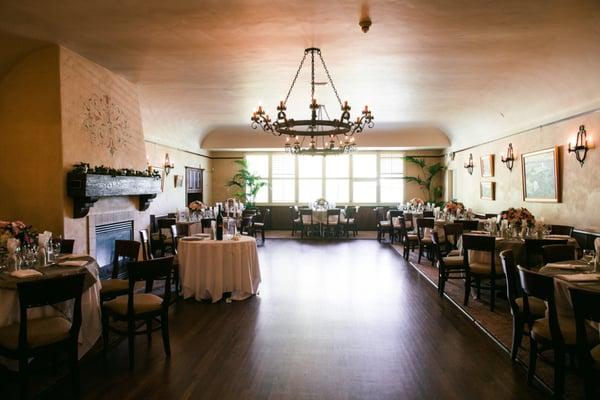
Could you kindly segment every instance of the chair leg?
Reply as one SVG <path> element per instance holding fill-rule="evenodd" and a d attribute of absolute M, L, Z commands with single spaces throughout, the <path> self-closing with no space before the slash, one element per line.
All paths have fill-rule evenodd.
<path fill-rule="evenodd" d="M 438 269 L 438 292 L 442 298 L 444 293 L 445 279 L 444 268 L 440 265 Z"/>
<path fill-rule="evenodd" d="M 511 360 L 514 362 L 518 353 L 518 349 L 521 344 L 523 336 L 524 324 L 522 320 L 519 316 L 513 316 L 513 324 L 512 339 L 511 356 Z"/>
<path fill-rule="evenodd" d="M 146 331 L 148 345 L 150 346 L 152 339 L 152 318 L 147 318 L 146 321 L 146 327 L 147 333 Z"/>
<path fill-rule="evenodd" d="M 490 309 L 493 313 L 495 307 L 496 287 L 496 283 L 494 279 L 492 279 L 490 283 Z"/>
<path fill-rule="evenodd" d="M 261 229 L 261 239 L 263 245 L 265 242 L 265 233 L 264 229 Z"/>
<path fill-rule="evenodd" d="M 135 339 L 135 326 L 134 321 L 130 319 L 128 322 L 128 332 L 129 362 L 129 366 L 130 370 L 134 370 Z"/>
<path fill-rule="evenodd" d="M 170 343 L 168 325 L 168 314 L 166 313 L 161 316 L 161 323 L 162 333 L 163 345 L 165 353 L 167 357 L 170 357 L 171 353 L 170 347 Z"/>
<path fill-rule="evenodd" d="M 465 279 L 465 287 L 464 300 L 463 304 L 466 306 L 468 305 L 468 301 L 470 296 L 471 284 L 471 278 L 469 273 L 467 271 Z"/>
<path fill-rule="evenodd" d="M 531 336 L 530 339 L 530 347 L 529 364 L 527 380 L 530 385 L 533 381 L 533 379 L 535 372 L 537 356 L 537 343 Z"/>
<path fill-rule="evenodd" d="M 555 347 L 554 352 L 554 370 L 554 398 L 561 399 L 563 394 L 564 390 L 565 358 L 565 353 L 563 348 L 556 349 Z"/>
<path fill-rule="evenodd" d="M 78 360 L 78 343 L 75 339 L 71 345 L 71 369 L 73 393 L 73 397 L 76 399 L 80 397 L 80 380 Z"/>
<path fill-rule="evenodd" d="M 103 352 L 103 357 L 106 358 L 108 345 L 109 341 L 109 318 L 106 310 L 102 309 L 102 329 L 103 345 L 102 354 Z"/>
<path fill-rule="evenodd" d="M 419 249 L 418 260 L 419 265 L 423 254 L 424 248 L 422 244 L 419 244 Z"/>
<path fill-rule="evenodd" d="M 477 300 L 480 300 L 481 292 L 481 280 L 478 278 L 476 278 L 476 296 Z"/>
<path fill-rule="evenodd" d="M 19 368 L 20 390 L 20 399 L 26 399 L 29 397 L 28 374 L 28 357 L 21 357 L 19 360 Z"/>

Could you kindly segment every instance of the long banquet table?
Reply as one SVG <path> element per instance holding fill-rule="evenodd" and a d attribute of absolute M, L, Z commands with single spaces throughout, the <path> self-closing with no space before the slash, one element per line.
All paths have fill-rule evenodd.
<path fill-rule="evenodd" d="M 101 285 L 98 273 L 99 269 L 97 262 L 93 258 L 86 255 L 68 257 L 70 261 L 80 260 L 88 262 L 82 266 L 73 266 L 53 265 L 37 269 L 44 275 L 27 278 L 16 278 L 10 275 L 10 271 L 3 271 L 0 275 L 0 326 L 6 326 L 19 321 L 20 310 L 17 289 L 17 282 L 27 280 L 43 279 L 84 272 L 86 276 L 84 282 L 84 290 L 82 296 L 82 322 L 79 335 L 78 357 L 83 357 L 94 345 L 102 333 L 101 320 L 100 293 Z M 29 319 L 59 315 L 65 316 L 71 320 L 72 305 L 66 303 L 58 305 L 39 307 L 31 309 L 28 314 Z M 16 367 L 2 359 L 0 361 L 12 369 Z"/>
<path fill-rule="evenodd" d="M 212 299 L 213 303 L 222 299 L 223 293 L 232 292 L 231 299 L 236 300 L 243 300 L 257 293 L 261 278 L 256 242 L 254 238 L 240 235 L 239 240 L 199 240 L 202 238 L 183 238 L 178 244 L 178 258 L 184 299 L 193 297 L 197 300 Z"/>

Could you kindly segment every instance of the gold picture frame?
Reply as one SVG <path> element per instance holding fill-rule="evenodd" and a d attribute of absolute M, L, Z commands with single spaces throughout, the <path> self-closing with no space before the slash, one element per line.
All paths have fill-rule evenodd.
<path fill-rule="evenodd" d="M 533 152 L 521 154 L 523 200 L 530 202 L 544 202 L 557 203 L 561 201 L 561 186 L 559 162 L 559 150 L 558 146 Z"/>
<path fill-rule="evenodd" d="M 480 184 L 480 198 L 483 200 L 495 200 L 495 182 L 493 181 L 481 181 Z"/>
<path fill-rule="evenodd" d="M 494 177 L 494 154 L 490 154 L 480 157 L 480 163 L 481 177 Z"/>

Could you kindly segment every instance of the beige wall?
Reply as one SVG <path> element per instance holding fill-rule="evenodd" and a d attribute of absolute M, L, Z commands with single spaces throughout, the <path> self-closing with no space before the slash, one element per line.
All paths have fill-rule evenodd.
<path fill-rule="evenodd" d="M 572 225 L 576 228 L 600 232 L 600 173 L 600 149 L 590 150 L 583 168 L 575 159 L 574 155 L 567 152 L 569 139 L 573 142 L 580 125 L 585 125 L 589 138 L 590 134 L 594 142 L 598 143 L 600 139 L 600 112 L 587 115 L 478 146 L 468 150 L 457 152 L 454 161 L 449 161 L 449 167 L 455 171 L 455 197 L 478 212 L 498 212 L 511 207 L 526 207 L 537 217 L 543 216 L 547 222 L 552 223 Z M 511 173 L 500 161 L 500 154 L 506 152 L 509 143 L 512 143 L 518 159 L 524 153 L 559 146 L 562 181 L 562 203 L 556 203 L 523 202 L 522 191 L 521 160 L 517 160 Z M 479 158 L 487 154 L 495 154 L 495 177 L 489 179 L 496 182 L 496 201 L 480 200 L 479 187 L 481 178 Z M 473 176 L 469 175 L 463 167 L 468 158 L 469 152 L 473 154 L 475 166 Z"/>
<path fill-rule="evenodd" d="M 216 201 L 221 201 L 231 196 L 231 191 L 224 185 L 234 175 L 238 168 L 233 159 L 242 157 L 247 153 L 241 152 L 213 152 L 213 178 L 212 187 L 213 199 Z M 429 165 L 444 160 L 440 150 L 416 150 L 414 151 L 404 151 L 403 154 L 417 156 L 425 156 L 426 164 Z M 416 183 L 406 183 L 405 190 L 405 202 L 417 196 L 427 201 L 427 195 Z M 407 175 L 419 175 L 420 169 L 414 165 L 407 163 L 405 165 Z M 443 174 L 440 174 L 434 181 L 434 185 L 443 185 Z"/>
<path fill-rule="evenodd" d="M 64 177 L 61 173 L 62 164 L 60 98 L 59 91 L 59 52 L 57 47 L 53 46 L 36 51 L 13 66 L 0 80 L 0 135 L 1 139 L 0 154 L 0 185 L 2 192 L 0 203 L 0 219 L 19 219 L 40 229 L 47 229 L 61 234 L 63 227 L 62 220 Z"/>

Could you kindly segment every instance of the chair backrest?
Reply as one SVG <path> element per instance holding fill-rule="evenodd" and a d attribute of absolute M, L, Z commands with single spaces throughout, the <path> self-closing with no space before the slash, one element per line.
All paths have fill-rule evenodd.
<path fill-rule="evenodd" d="M 386 220 L 386 216 L 387 212 L 389 209 L 389 207 L 377 207 L 374 209 L 376 216 L 376 220 L 377 222 Z"/>
<path fill-rule="evenodd" d="M 515 263 L 513 250 L 509 249 L 501 252 L 500 257 L 502 263 L 502 267 L 505 275 L 506 283 L 507 296 L 513 315 L 517 315 L 520 311 L 516 301 L 518 294 L 518 287 L 520 284 L 518 273 Z"/>
<path fill-rule="evenodd" d="M 437 231 L 433 230 L 431 234 L 432 245 L 434 260 L 434 264 L 436 260 L 440 263 L 443 264 L 443 258 L 441 254 L 440 246 L 439 241 L 439 236 Z"/>
<path fill-rule="evenodd" d="M 545 245 L 541 247 L 542 251 L 543 260 L 544 264 L 555 262 L 565 261 L 570 260 L 574 260 L 577 258 L 576 254 L 576 250 L 575 246 L 566 244 L 554 244 L 552 245 Z"/>
<path fill-rule="evenodd" d="M 525 238 L 525 249 L 529 268 L 538 264 L 542 261 L 542 247 L 547 245 L 558 244 L 567 244 L 567 239 L 563 240 L 550 239 Z M 532 256 L 534 256 L 533 261 L 532 260 Z"/>
<path fill-rule="evenodd" d="M 464 264 L 468 266 L 470 265 L 469 258 L 469 250 L 481 251 L 490 253 L 490 265 L 491 269 L 490 272 L 493 278 L 496 274 L 496 256 L 495 249 L 496 241 L 494 236 L 484 235 L 474 235 L 466 233 L 462 235 Z"/>
<path fill-rule="evenodd" d="M 158 232 L 161 239 L 163 239 L 166 237 L 165 232 L 171 231 L 170 230 L 171 225 L 176 224 L 176 219 L 174 218 L 158 218 L 157 220 Z"/>
<path fill-rule="evenodd" d="M 405 218 L 406 229 L 409 230 L 409 231 L 414 229 L 413 222 L 414 224 L 413 218 L 413 214 L 411 213 L 406 212 L 403 214 L 404 220 Z"/>
<path fill-rule="evenodd" d="M 85 274 L 80 273 L 60 277 L 27 281 L 17 283 L 17 289 L 19 298 L 20 316 L 19 339 L 19 348 L 27 348 L 27 309 L 60 303 L 74 299 L 73 306 L 72 323 L 70 332 L 72 336 L 77 337 L 81 324 L 81 298 Z"/>
<path fill-rule="evenodd" d="M 145 292 L 148 293 L 153 290 L 154 281 L 159 280 L 164 280 L 163 309 L 169 305 L 171 290 L 171 280 L 174 256 L 168 256 L 145 261 L 128 262 L 129 280 L 129 289 L 128 294 L 129 298 L 128 305 L 128 313 L 132 314 L 133 310 L 135 289 L 135 283 L 139 281 L 146 281 Z"/>
<path fill-rule="evenodd" d="M 292 222 L 298 218 L 298 211 L 296 207 L 294 206 L 289 206 L 289 211 L 290 221 Z"/>
<path fill-rule="evenodd" d="M 529 308 L 527 296 L 533 296 L 547 302 L 548 319 L 553 342 L 563 344 L 563 338 L 559 327 L 554 292 L 554 283 L 552 277 L 543 275 L 526 269 L 520 266 L 517 266 L 522 289 L 526 296 L 524 296 L 523 307 L 526 313 L 529 313 Z"/>
<path fill-rule="evenodd" d="M 337 208 L 333 209 L 328 209 L 327 212 L 327 224 L 337 224 L 340 222 L 340 218 L 341 210 Z"/>
<path fill-rule="evenodd" d="M 72 254 L 73 252 L 74 245 L 75 241 L 74 239 L 62 239 L 61 242 L 61 253 L 64 254 Z"/>
<path fill-rule="evenodd" d="M 403 211 L 401 210 L 390 210 L 389 213 L 389 219 L 390 223 L 393 219 L 393 218 L 397 218 L 403 215 Z"/>
<path fill-rule="evenodd" d="M 450 223 L 444 225 L 444 231 L 445 237 L 447 242 L 452 244 L 455 249 L 458 243 L 459 238 L 463 235 L 463 225 L 458 223 Z"/>
<path fill-rule="evenodd" d="M 311 209 L 303 208 L 301 209 L 300 210 L 301 220 L 302 224 L 311 225 L 313 222 L 313 212 Z"/>
<path fill-rule="evenodd" d="M 423 217 L 426 218 L 433 218 L 434 216 L 434 212 L 432 211 L 423 211 Z"/>
<path fill-rule="evenodd" d="M 588 342 L 586 325 L 588 320 L 600 322 L 600 292 L 595 292 L 574 288 L 570 288 L 570 294 L 573 305 L 576 325 L 577 347 L 577 351 L 579 355 L 581 364 L 581 369 L 588 372 L 592 367 L 594 362 L 590 354 L 590 348 Z M 593 395 L 587 398 L 594 398 Z"/>
<path fill-rule="evenodd" d="M 117 279 L 119 277 L 120 269 L 121 265 L 126 265 L 130 261 L 137 261 L 139 256 L 140 243 L 136 241 L 128 240 L 115 240 L 115 249 L 112 266 L 113 265 L 112 273 L 111 275 L 113 279 Z"/>
<path fill-rule="evenodd" d="M 348 219 L 352 218 L 356 218 L 357 212 L 357 207 L 355 206 L 346 206 L 345 211 L 345 217 Z"/>
<path fill-rule="evenodd" d="M 456 222 L 460 223 L 463 227 L 463 231 L 466 231 L 477 230 L 479 225 L 479 221 L 475 220 L 457 220 Z"/>
<path fill-rule="evenodd" d="M 425 227 L 426 228 L 434 228 L 435 222 L 433 219 L 429 218 L 417 218 L 416 222 L 417 224 L 417 233 L 421 239 L 423 236 Z"/>
<path fill-rule="evenodd" d="M 485 219 L 496 218 L 498 217 L 498 213 L 485 213 Z"/>
<path fill-rule="evenodd" d="M 175 254 L 177 254 L 178 238 L 178 231 L 177 226 L 176 224 L 172 224 L 170 228 L 172 240 L 172 246 L 174 255 Z"/>
<path fill-rule="evenodd" d="M 553 225 L 555 224 L 551 225 L 551 234 L 572 236 L 574 227 L 573 226 L 559 225 Z"/>
<path fill-rule="evenodd" d="M 140 232 L 139 230 L 141 246 L 142 246 L 143 260 L 150 260 L 150 259 L 154 258 L 152 251 L 151 242 L 149 238 L 148 230 L 146 229 L 141 229 Z"/>

